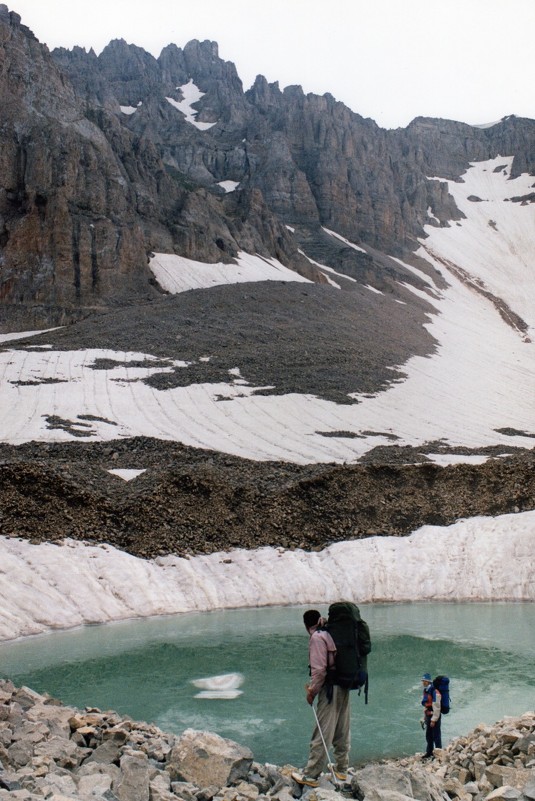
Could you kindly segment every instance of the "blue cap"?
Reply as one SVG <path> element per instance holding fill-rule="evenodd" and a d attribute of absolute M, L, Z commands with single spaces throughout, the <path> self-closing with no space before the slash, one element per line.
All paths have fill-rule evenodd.
<path fill-rule="evenodd" d="M 430 674 L 428 673 L 424 673 L 422 676 L 422 681 L 427 681 L 432 682 L 432 679 Z"/>

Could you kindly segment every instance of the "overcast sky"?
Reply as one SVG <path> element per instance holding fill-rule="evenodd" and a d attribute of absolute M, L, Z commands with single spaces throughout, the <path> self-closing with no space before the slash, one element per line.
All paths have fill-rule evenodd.
<path fill-rule="evenodd" d="M 442 117 L 477 124 L 493 122 L 510 113 L 535 119 L 535 43 L 535 0 L 187 0 L 6 0 L 9 9 L 18 12 L 40 41 L 51 47 L 77 45 L 100 52 L 111 39 L 122 38 L 158 56 L 163 47 L 172 42 L 182 47 L 191 39 L 218 41 L 220 57 L 235 64 L 246 90 L 260 73 L 281 86 L 300 84 L 305 92 L 330 93 L 363 116 L 372 118 L 384 128 L 405 127 L 416 115 Z"/>

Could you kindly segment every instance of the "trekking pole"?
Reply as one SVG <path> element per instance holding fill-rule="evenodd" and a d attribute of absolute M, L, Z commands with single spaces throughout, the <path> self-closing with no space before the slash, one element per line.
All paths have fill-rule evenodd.
<path fill-rule="evenodd" d="M 323 745 L 327 758 L 327 762 L 330 769 L 335 786 L 338 786 L 339 783 L 334 771 L 332 763 L 330 759 L 329 752 L 323 734 L 319 721 L 315 707 L 312 704 L 312 708 L 317 726 Z"/>

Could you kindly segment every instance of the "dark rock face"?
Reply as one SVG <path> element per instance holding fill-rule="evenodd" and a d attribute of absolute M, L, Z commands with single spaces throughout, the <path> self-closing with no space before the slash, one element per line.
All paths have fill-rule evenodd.
<path fill-rule="evenodd" d="M 219 59 L 217 43 L 192 41 L 182 49 L 170 43 L 157 59 L 139 47 L 115 39 L 100 55 L 80 49 L 48 51 L 6 6 L 0 6 L 0 55 L 4 65 L 0 85 L 3 127 L 0 132 L 0 300 L 3 320 L 22 327 L 71 321 L 107 306 L 148 300 L 155 297 L 146 263 L 150 251 L 173 252 L 207 262 L 228 261 L 240 250 L 275 257 L 293 269 L 317 281 L 317 271 L 297 250 L 302 247 L 315 261 L 328 256 L 330 266 L 379 286 L 389 280 L 380 253 L 408 257 L 421 234 L 429 207 L 442 226 L 460 216 L 444 183 L 427 180 L 434 175 L 457 179 L 472 160 L 485 159 L 504 153 L 515 156 L 513 172 L 535 171 L 535 122 L 512 117 L 483 130 L 451 121 L 418 118 L 405 129 L 385 131 L 329 96 L 304 95 L 300 87 L 288 87 L 283 91 L 260 76 L 246 93 L 233 64 Z M 180 87 L 192 81 L 204 95 L 195 105 L 197 122 L 213 125 L 198 129 L 170 102 L 184 99 Z M 379 252 L 376 258 L 326 241 L 321 225 Z M 238 190 L 226 195 L 219 181 L 239 181 Z M 135 113 L 123 113 L 120 106 L 135 108 Z"/>
<path fill-rule="evenodd" d="M 0 190 L 1 239 L 2 243 L 1 290 L 3 304 L 24 322 L 60 321 L 78 316 L 82 307 L 97 306 L 115 290 L 119 299 L 138 295 L 145 290 L 139 276 L 146 262 L 143 232 L 133 209 L 133 196 L 108 139 L 96 125 L 89 120 L 67 77 L 57 69 L 47 51 L 20 25 L 17 15 L 4 13 L 0 17 L 0 45 L 9 73 L 0 83 L 3 125 L 1 139 L 2 186 Z"/>

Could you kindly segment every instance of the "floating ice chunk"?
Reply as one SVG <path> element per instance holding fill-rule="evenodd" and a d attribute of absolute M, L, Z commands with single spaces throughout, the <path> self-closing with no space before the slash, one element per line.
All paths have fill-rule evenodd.
<path fill-rule="evenodd" d="M 193 697 L 203 699 L 210 699 L 231 700 L 236 698 L 243 694 L 243 691 L 239 690 L 216 690 L 212 691 L 208 690 L 199 692 Z"/>
<path fill-rule="evenodd" d="M 199 689 L 211 691 L 233 691 L 240 687 L 243 682 L 244 678 L 242 674 L 236 672 L 192 680 L 192 684 Z"/>

